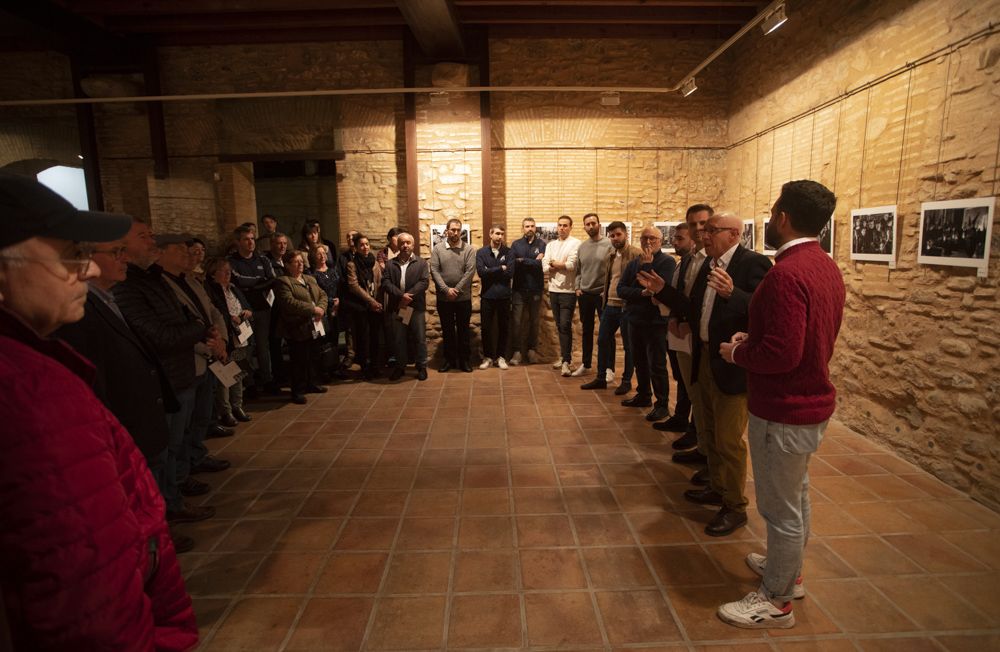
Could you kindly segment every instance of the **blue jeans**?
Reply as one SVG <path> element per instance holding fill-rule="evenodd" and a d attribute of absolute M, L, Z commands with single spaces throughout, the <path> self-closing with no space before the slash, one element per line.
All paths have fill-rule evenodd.
<path fill-rule="evenodd" d="M 549 292 L 550 304 L 559 335 L 561 360 L 565 363 L 571 362 L 572 348 L 572 331 L 573 317 L 576 301 L 576 295 L 572 292 Z"/>
<path fill-rule="evenodd" d="M 765 420 L 749 414 L 748 435 L 758 508 L 767 525 L 767 562 L 761 586 L 762 592 L 768 599 L 786 601 L 792 600 L 795 581 L 801 573 L 803 553 L 809 534 L 810 510 L 808 464 L 811 454 L 817 450 L 828 422 L 809 425 L 790 425 Z"/>
<path fill-rule="evenodd" d="M 195 406 L 198 383 L 176 394 L 180 409 L 176 412 L 166 414 L 169 435 L 168 446 L 163 466 L 163 481 L 161 488 L 168 511 L 176 511 L 182 509 L 183 502 L 178 485 L 187 477 L 187 473 L 179 480 L 179 472 L 178 468 L 183 458 L 185 467 L 189 466 L 186 459 L 185 436 Z"/>
<path fill-rule="evenodd" d="M 597 378 L 603 379 L 607 370 L 615 370 L 615 353 L 616 349 L 614 336 L 617 331 L 621 329 L 624 354 L 624 368 L 621 382 L 631 383 L 634 369 L 631 347 L 628 321 L 625 315 L 623 307 L 606 305 L 601 313 L 598 335 Z"/>
<path fill-rule="evenodd" d="M 418 369 L 427 367 L 426 326 L 426 310 L 414 310 L 411 316 L 410 323 L 406 325 L 393 314 L 389 323 L 392 336 L 392 351 L 395 358 L 395 366 L 402 369 L 406 366 L 409 357 Z M 413 355 L 408 355 L 411 351 Z"/>

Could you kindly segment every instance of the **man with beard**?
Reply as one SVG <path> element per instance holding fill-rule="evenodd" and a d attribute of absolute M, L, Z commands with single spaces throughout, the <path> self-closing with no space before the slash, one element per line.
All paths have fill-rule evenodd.
<path fill-rule="evenodd" d="M 476 269 L 474 248 L 462 241 L 462 222 L 457 219 L 450 219 L 446 226 L 446 240 L 433 247 L 430 266 L 430 271 L 436 287 L 437 310 L 441 321 L 444 361 L 439 370 L 442 374 L 454 367 L 468 373 L 472 371 L 470 364 L 470 324 L 472 308 L 472 279 Z"/>
<path fill-rule="evenodd" d="M 508 342 L 508 328 L 510 320 L 511 279 L 514 266 L 509 257 L 510 250 L 504 243 L 505 229 L 499 225 L 494 225 L 490 230 L 489 236 L 490 240 L 489 245 L 481 248 L 476 254 L 476 268 L 481 281 L 481 293 L 480 297 L 483 358 L 480 369 L 488 369 L 494 364 L 503 371 L 509 368 L 505 358 Z"/>
<path fill-rule="evenodd" d="M 540 360 L 536 350 L 539 326 L 539 315 L 543 285 L 542 261 L 547 244 L 537 237 L 535 219 L 525 218 L 522 222 L 523 236 L 511 244 L 510 255 L 514 262 L 514 271 L 512 285 L 509 363 L 515 365 L 523 362 L 534 364 Z"/>
<path fill-rule="evenodd" d="M 628 325 L 624 310 L 624 301 L 618 294 L 618 286 L 622 273 L 631 261 L 641 255 L 641 250 L 627 242 L 627 227 L 622 221 L 614 221 L 608 225 L 607 236 L 612 246 L 609 250 L 604 281 L 603 302 L 598 333 L 597 376 L 591 381 L 580 386 L 584 389 L 606 389 L 614 377 L 615 351 L 615 335 L 620 329 L 624 353 L 624 368 L 621 382 L 614 394 L 623 395 L 631 390 L 631 379 L 633 372 L 633 364 Z"/>
<path fill-rule="evenodd" d="M 611 241 L 602 235 L 599 218 L 596 213 L 589 213 L 583 217 L 584 228 L 588 238 L 581 243 L 578 249 L 578 267 L 575 282 L 577 300 L 582 330 L 582 364 L 570 375 L 579 376 L 590 373 L 593 354 L 595 316 L 600 319 L 602 301 L 609 257 L 612 247 Z"/>
<path fill-rule="evenodd" d="M 804 596 L 801 577 L 804 547 L 808 538 L 810 512 L 807 469 L 811 454 L 817 450 L 835 406 L 836 392 L 830 381 L 828 367 L 842 320 L 846 293 L 841 271 L 817 243 L 817 236 L 832 214 L 837 198 L 818 182 L 803 180 L 786 183 L 772 210 L 764 238 L 777 250 L 774 267 L 766 275 L 751 299 L 748 332 L 738 332 L 719 347 L 723 360 L 745 369 L 748 377 L 749 440 L 758 510 L 767 524 L 767 556 L 750 552 L 745 563 L 763 579 L 759 588 L 741 600 L 719 606 L 718 615 L 725 622 L 743 628 L 787 628 L 795 625 L 790 600 Z"/>

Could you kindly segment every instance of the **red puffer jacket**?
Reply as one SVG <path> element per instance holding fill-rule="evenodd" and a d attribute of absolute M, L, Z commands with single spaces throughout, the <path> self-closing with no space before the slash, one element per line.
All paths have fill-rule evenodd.
<path fill-rule="evenodd" d="M 14 650 L 107 651 L 189 650 L 197 643 L 197 628 L 165 522 L 164 505 L 148 466 L 125 429 L 93 394 L 86 380 L 94 368 L 61 342 L 40 338 L 15 316 L 0 307 L 0 587 Z"/>

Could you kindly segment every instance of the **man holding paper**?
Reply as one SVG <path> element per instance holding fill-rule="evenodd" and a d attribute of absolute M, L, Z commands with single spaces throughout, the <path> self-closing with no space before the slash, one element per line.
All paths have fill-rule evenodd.
<path fill-rule="evenodd" d="M 418 381 L 427 380 L 427 353 L 425 331 L 425 297 L 430 278 L 429 267 L 426 261 L 413 254 L 414 240 L 412 235 L 404 231 L 396 234 L 398 251 L 396 256 L 386 262 L 385 272 L 381 279 L 381 287 L 387 298 L 387 308 L 390 319 L 391 344 L 396 366 L 390 373 L 389 380 L 397 380 L 403 375 L 409 353 L 416 367 Z"/>

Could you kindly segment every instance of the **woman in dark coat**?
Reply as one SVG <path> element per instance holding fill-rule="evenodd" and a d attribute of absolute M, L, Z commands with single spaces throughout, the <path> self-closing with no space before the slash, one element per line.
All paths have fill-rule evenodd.
<path fill-rule="evenodd" d="M 221 425 L 232 427 L 239 422 L 251 421 L 251 417 L 244 411 L 243 396 L 243 378 L 250 370 L 249 364 L 251 348 L 247 337 L 241 344 L 240 337 L 241 323 L 246 322 L 252 327 L 252 309 L 242 291 L 231 282 L 232 273 L 229 261 L 225 258 L 212 258 L 205 265 L 206 280 L 204 286 L 213 304 L 226 319 L 228 334 L 227 350 L 230 360 L 237 362 L 243 370 L 236 383 L 227 389 L 220 382 L 215 385 L 215 414 Z"/>
<path fill-rule="evenodd" d="M 306 404 L 305 393 L 326 393 L 326 388 L 317 384 L 318 377 L 315 369 L 318 359 L 320 333 L 318 327 L 327 311 L 328 297 L 313 277 L 304 274 L 305 258 L 301 251 L 291 251 L 284 255 L 286 274 L 276 279 L 274 286 L 276 304 L 279 308 L 277 327 L 278 335 L 285 338 L 289 348 L 292 403 Z"/>
<path fill-rule="evenodd" d="M 381 282 L 381 268 L 377 265 L 367 237 L 363 234 L 359 233 L 354 236 L 355 254 L 347 264 L 347 283 L 348 287 L 347 300 L 351 308 L 352 325 L 355 341 L 355 361 L 361 366 L 365 379 L 372 379 L 378 376 L 379 346 L 379 334 L 382 328 L 382 319 L 383 307 L 378 298 L 378 292 Z"/>
<path fill-rule="evenodd" d="M 337 295 L 340 282 L 340 270 L 338 266 L 328 264 L 329 256 L 329 249 L 324 244 L 319 244 L 309 251 L 309 259 L 310 267 L 307 273 L 315 278 L 321 289 L 326 293 L 328 299 L 324 324 L 326 331 L 326 335 L 320 345 L 324 350 L 324 359 L 320 361 L 321 375 L 327 378 L 331 377 L 345 378 L 339 369 L 340 365 L 338 348 L 339 342 L 339 322 L 338 317 L 340 300 Z"/>

